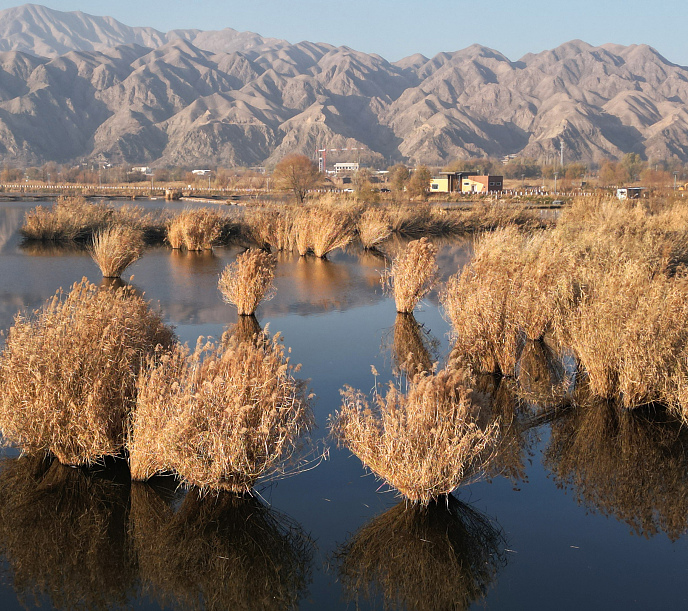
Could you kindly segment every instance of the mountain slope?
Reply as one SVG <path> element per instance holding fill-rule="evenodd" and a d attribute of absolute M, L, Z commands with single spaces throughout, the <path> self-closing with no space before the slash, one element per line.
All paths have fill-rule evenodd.
<path fill-rule="evenodd" d="M 0 11 L 0 162 L 36 165 L 48 161 L 68 162 L 97 157 L 116 163 L 250 165 L 274 162 L 287 153 L 300 152 L 313 156 L 319 148 L 356 148 L 364 158 L 378 163 L 400 160 L 441 165 L 455 158 L 521 154 L 543 160 L 557 156 L 563 143 L 566 161 L 596 161 L 635 152 L 651 160 L 672 157 L 688 162 L 688 69 L 672 64 L 648 45 L 604 45 L 597 48 L 579 40 L 513 61 L 496 51 L 479 45 L 429 58 L 416 54 L 395 63 L 348 48 L 309 42 L 294 44 L 228 28 L 211 32 L 188 29 L 163 33 L 150 28 L 132 28 L 106 17 L 56 11 L 33 4 Z"/>

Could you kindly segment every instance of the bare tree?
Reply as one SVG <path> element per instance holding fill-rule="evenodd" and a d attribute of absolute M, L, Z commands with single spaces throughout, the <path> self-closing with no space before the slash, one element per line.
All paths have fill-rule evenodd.
<path fill-rule="evenodd" d="M 274 168 L 273 176 L 276 188 L 293 192 L 298 202 L 302 204 L 309 189 L 313 188 L 318 181 L 319 177 L 319 172 L 317 167 L 307 156 L 298 154 L 290 154 L 283 158 Z"/>

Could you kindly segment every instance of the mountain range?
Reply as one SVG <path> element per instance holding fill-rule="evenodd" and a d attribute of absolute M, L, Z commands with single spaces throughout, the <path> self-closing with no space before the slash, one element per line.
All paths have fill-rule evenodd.
<path fill-rule="evenodd" d="M 594 162 L 634 152 L 649 160 L 676 158 L 688 162 L 688 68 L 671 63 L 650 46 L 607 44 L 595 47 L 579 40 L 513 61 L 497 51 L 478 45 L 428 58 L 419 53 L 392 63 L 380 56 L 324 43 L 294 43 L 227 28 L 219 31 L 175 30 L 164 33 L 151 28 L 129 27 L 111 18 L 28 5 L 0 11 L 0 162 L 27 165 L 88 160 L 135 164 L 252 166 L 273 163 L 293 151 L 313 156 L 318 149 L 356 148 L 364 156 L 379 163 L 399 161 L 443 165 L 454 159 L 521 155 L 544 161 L 558 157 L 563 144 L 565 161 Z"/>

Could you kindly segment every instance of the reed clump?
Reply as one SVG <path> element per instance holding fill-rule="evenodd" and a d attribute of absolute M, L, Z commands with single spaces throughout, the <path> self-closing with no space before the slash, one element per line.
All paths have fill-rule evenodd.
<path fill-rule="evenodd" d="M 144 248 L 143 234 L 141 230 L 126 226 L 112 226 L 95 233 L 90 250 L 90 254 L 100 269 L 104 278 L 119 278 L 127 267 L 136 261 L 142 256 Z"/>
<path fill-rule="evenodd" d="M 312 251 L 316 257 L 323 258 L 333 250 L 347 246 L 354 239 L 354 227 L 349 211 L 339 206 L 319 203 L 310 205 L 297 211 L 294 223 L 295 238 L 294 242 L 298 253 L 302 256 Z"/>
<path fill-rule="evenodd" d="M 25 239 L 31 241 L 58 242 L 91 242 L 95 234 L 112 226 L 125 227 L 142 231 L 148 243 L 160 241 L 166 219 L 164 212 L 146 212 L 141 207 L 124 205 L 119 207 L 101 203 L 90 203 L 82 196 L 60 197 L 51 208 L 39 206 L 27 213 L 20 231 Z"/>
<path fill-rule="evenodd" d="M 129 486 L 126 478 L 111 478 L 109 473 L 92 473 L 64 466 L 51 458 L 41 457 L 23 457 L 15 459 L 4 459 L 0 465 L 0 549 L 19 600 L 25 608 L 35 607 L 38 601 L 49 601 L 55 609 L 90 609 L 102 611 L 127 607 L 134 590 L 135 566 L 127 544 L 126 520 L 129 502 Z"/>
<path fill-rule="evenodd" d="M 677 203 L 654 201 L 647 205 L 596 199 L 583 199 L 574 203 L 554 228 L 525 237 L 513 226 L 482 237 L 476 248 L 476 257 L 461 273 L 449 280 L 442 301 L 453 327 L 457 349 L 476 369 L 512 375 L 525 341 L 549 338 L 563 350 L 572 351 L 593 392 L 600 397 L 617 400 L 628 408 L 659 401 L 687 414 L 684 407 L 688 336 L 684 320 L 688 314 L 688 280 L 683 263 L 688 259 L 688 230 L 679 223 L 687 214 Z"/>
<path fill-rule="evenodd" d="M 82 196 L 60 198 L 51 208 L 38 206 L 26 214 L 23 225 L 20 231 L 25 238 L 30 240 L 51 241 L 81 241 L 89 239 L 97 231 L 105 228 L 111 222 L 113 214 L 113 208 L 104 204 L 93 204 L 88 202 Z"/>
<path fill-rule="evenodd" d="M 345 446 L 360 459 L 367 468 L 411 501 L 425 505 L 452 491 L 468 480 L 479 476 L 490 459 L 490 449 L 497 438 L 498 424 L 482 429 L 476 422 L 476 414 L 480 408 L 480 396 L 472 396 L 470 376 L 464 371 L 444 369 L 433 375 L 418 375 L 409 381 L 406 394 L 391 384 L 385 396 L 375 393 L 372 408 L 365 394 L 350 387 L 341 391 L 343 399 L 342 406 L 331 422 L 332 433 L 341 446 Z"/>
<path fill-rule="evenodd" d="M 392 225 L 389 218 L 389 213 L 384 207 L 367 207 L 360 215 L 356 224 L 359 239 L 366 250 L 374 249 L 387 240 L 392 234 Z"/>
<path fill-rule="evenodd" d="M 433 287 L 436 282 L 438 269 L 436 261 L 438 250 L 426 237 L 422 239 L 409 242 L 404 251 L 394 258 L 391 267 L 383 274 L 383 286 L 394 295 L 397 312 L 402 313 L 412 313 L 417 304 Z"/>
<path fill-rule="evenodd" d="M 466 609 L 484 597 L 502 567 L 506 565 L 505 549 L 506 541 L 500 528 L 479 512 L 450 495 L 425 507 L 400 503 L 363 527 L 344 545 L 337 550 L 336 557 L 339 575 L 347 599 L 357 606 L 363 601 L 374 603 L 379 596 L 383 598 L 384 608 L 424 610 L 453 609 Z"/>
<path fill-rule="evenodd" d="M 572 299 L 575 260 L 568 257 L 562 244 L 548 241 L 548 235 L 543 233 L 531 235 L 523 234 L 516 226 L 509 226 L 481 236 L 476 245 L 473 259 L 462 271 L 449 279 L 441 297 L 443 307 L 452 325 L 455 348 L 479 371 L 513 375 L 520 352 L 526 340 L 540 340 L 551 331 L 562 304 Z"/>
<path fill-rule="evenodd" d="M 184 248 L 190 251 L 210 250 L 218 241 L 222 235 L 227 220 L 219 212 L 206 208 L 194 210 L 186 210 L 169 221 L 167 228 L 167 240 L 174 250 Z"/>
<path fill-rule="evenodd" d="M 274 281 L 276 262 L 275 257 L 259 249 L 251 249 L 238 255 L 234 263 L 228 264 L 220 275 L 218 287 L 225 301 L 236 306 L 239 315 L 253 315 L 262 299 L 269 300 L 275 295 Z"/>
<path fill-rule="evenodd" d="M 285 205 L 279 206 L 272 205 L 247 210 L 244 216 L 244 222 L 247 227 L 246 232 L 251 240 L 260 248 L 275 252 L 290 252 L 294 250 L 296 237 L 294 226 L 297 212 L 295 207 Z"/>
<path fill-rule="evenodd" d="M 186 484 L 205 489 L 227 490 L 236 493 L 249 492 L 259 477 L 274 476 L 285 471 L 287 462 L 296 457 L 302 438 L 314 426 L 307 384 L 293 377 L 296 370 L 285 356 L 278 338 L 265 342 L 241 342 L 227 333 L 219 345 L 199 343 L 193 353 L 181 346 L 161 358 L 159 363 L 152 362 L 139 378 L 137 404 L 128 447 L 132 478 L 144 480 L 161 471 L 175 471 Z"/>
<path fill-rule="evenodd" d="M 17 315 L 0 356 L 0 431 L 5 440 L 28 454 L 53 453 L 63 464 L 80 465 L 93 463 L 104 456 L 116 454 L 122 449 L 130 415 L 135 403 L 136 379 L 140 366 L 160 347 L 167 348 L 173 343 L 174 333 L 164 324 L 160 314 L 151 310 L 147 303 L 130 289 L 101 290 L 84 279 L 64 295 L 61 290 L 31 316 Z"/>
<path fill-rule="evenodd" d="M 312 544 L 299 525 L 250 496 L 239 496 L 225 492 L 200 496 L 198 490 L 189 490 L 176 512 L 168 500 L 148 484 L 134 483 L 132 489 L 131 534 L 144 591 L 165 608 L 216 611 L 231 609 L 256 609 L 277 610 L 297 608 L 299 600 L 305 595 L 310 578 L 309 564 L 313 553 Z"/>

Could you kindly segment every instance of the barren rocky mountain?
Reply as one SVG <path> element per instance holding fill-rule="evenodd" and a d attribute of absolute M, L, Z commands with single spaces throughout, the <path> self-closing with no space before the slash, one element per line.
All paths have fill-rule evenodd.
<path fill-rule="evenodd" d="M 38 164 L 46 161 L 69 162 L 81 159 L 102 159 L 113 163 L 254 165 L 274 162 L 291 151 L 313 155 L 318 148 L 359 147 L 365 157 L 386 161 L 439 164 L 458 158 L 520 154 L 540 159 L 554 158 L 563 141 L 566 161 L 593 161 L 635 152 L 649 159 L 677 158 L 688 162 L 688 69 L 669 62 L 655 50 L 645 45 L 594 47 L 578 40 L 513 62 L 497 51 L 476 45 L 430 58 L 417 54 L 392 64 L 381 57 L 321 43 L 290 43 L 230 29 L 211 32 L 180 30 L 163 33 L 150 28 L 131 28 L 111 18 L 59 12 L 31 4 L 0 12 L 0 156 L 5 163 Z"/>

